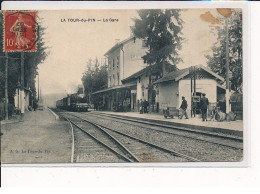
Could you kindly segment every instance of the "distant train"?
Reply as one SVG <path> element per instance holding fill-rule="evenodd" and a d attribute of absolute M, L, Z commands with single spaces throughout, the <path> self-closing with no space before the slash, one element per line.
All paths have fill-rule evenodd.
<path fill-rule="evenodd" d="M 62 109 L 70 111 L 75 111 L 80 112 L 82 111 L 87 112 L 89 108 L 89 104 L 87 103 L 85 98 L 84 97 L 84 91 L 83 87 L 78 87 L 78 91 L 77 93 L 71 94 L 64 98 L 60 100 L 56 101 L 56 107 Z"/>

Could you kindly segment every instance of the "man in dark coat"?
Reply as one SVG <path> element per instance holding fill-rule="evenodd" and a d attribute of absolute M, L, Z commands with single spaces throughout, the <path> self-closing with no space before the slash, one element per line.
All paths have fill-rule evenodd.
<path fill-rule="evenodd" d="M 182 118 L 184 114 L 187 120 L 188 118 L 188 116 L 186 111 L 187 109 L 188 104 L 187 106 L 187 101 L 186 101 L 184 96 L 182 96 L 182 103 L 180 107 L 181 111 L 181 113 L 179 118 L 182 119 Z"/>
<path fill-rule="evenodd" d="M 36 100 L 33 100 L 33 109 L 35 112 L 37 108 L 37 104 Z"/>
<path fill-rule="evenodd" d="M 141 98 L 140 103 L 140 114 L 143 114 L 143 109 L 144 103 L 143 105 L 143 100 Z"/>
<path fill-rule="evenodd" d="M 149 104 L 147 100 L 144 100 L 143 105 L 144 103 L 144 113 L 148 113 L 148 109 L 146 108 L 150 105 Z"/>
<path fill-rule="evenodd" d="M 206 120 L 207 122 L 207 111 L 209 103 L 208 98 L 204 97 L 207 95 L 204 93 L 202 94 L 203 98 L 202 96 L 200 104 L 202 114 L 202 118 L 204 122 Z"/>

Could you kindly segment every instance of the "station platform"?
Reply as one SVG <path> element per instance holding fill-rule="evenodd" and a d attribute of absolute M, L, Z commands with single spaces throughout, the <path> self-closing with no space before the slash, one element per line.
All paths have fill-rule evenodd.
<path fill-rule="evenodd" d="M 1 137 L 1 160 L 2 164 L 9 164 L 52 163 L 66 163 L 70 162 L 71 152 L 71 133 L 70 128 L 67 122 L 62 120 L 56 120 L 55 116 L 47 109 L 42 110 L 25 112 L 24 116 L 22 120 L 20 120 L 20 117 L 12 118 L 8 121 L 1 121 L 1 131 L 3 134 Z"/>
<path fill-rule="evenodd" d="M 8 120 L 4 120 L 0 121 L 0 125 L 2 126 L 6 124 L 10 124 L 15 123 L 22 122 L 24 121 L 20 119 L 20 115 L 16 115 L 9 117 L 9 119 Z"/>
<path fill-rule="evenodd" d="M 163 124 L 179 127 L 189 128 L 201 130 L 205 130 L 214 132 L 218 132 L 239 136 L 243 136 L 243 122 L 242 120 L 232 121 L 226 122 L 228 121 L 217 122 L 219 121 L 205 121 L 203 122 L 199 115 L 196 115 L 198 116 L 187 119 L 186 120 L 184 116 L 181 120 L 176 117 L 172 119 L 170 118 L 166 118 L 161 114 L 155 113 L 151 113 L 141 114 L 137 112 L 121 112 L 99 111 L 95 111 L 93 112 L 98 112 L 113 115 L 135 119 L 146 121 Z"/>

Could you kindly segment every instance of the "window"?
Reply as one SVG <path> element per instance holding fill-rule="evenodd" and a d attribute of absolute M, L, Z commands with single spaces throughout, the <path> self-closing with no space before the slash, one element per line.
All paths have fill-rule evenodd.
<path fill-rule="evenodd" d="M 109 76 L 109 84 L 108 84 L 110 88 L 111 86 L 111 76 Z"/>
<path fill-rule="evenodd" d="M 139 52 L 138 54 L 132 54 L 131 56 L 131 60 L 142 60 L 143 62 L 142 57 L 142 56 Z"/>
<path fill-rule="evenodd" d="M 113 87 L 115 84 L 115 75 L 113 73 Z"/>
<path fill-rule="evenodd" d="M 142 40 L 142 47 L 148 47 L 148 45 L 147 40 Z"/>
<path fill-rule="evenodd" d="M 118 55 L 117 58 L 117 68 L 119 68 L 120 60 Z"/>
<path fill-rule="evenodd" d="M 110 71 L 111 67 L 111 60 L 108 60 L 108 68 Z"/>
<path fill-rule="evenodd" d="M 119 73 L 117 73 L 117 77 L 118 85 L 120 84 Z"/>
<path fill-rule="evenodd" d="M 145 89 L 144 85 L 142 85 L 142 96 L 144 99 L 144 89 Z"/>
<path fill-rule="evenodd" d="M 115 60 L 113 58 L 113 70 L 115 66 Z"/>

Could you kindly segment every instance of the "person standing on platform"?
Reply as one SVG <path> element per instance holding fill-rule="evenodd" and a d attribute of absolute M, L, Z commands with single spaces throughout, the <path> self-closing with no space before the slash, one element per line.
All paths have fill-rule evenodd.
<path fill-rule="evenodd" d="M 190 115 L 193 115 L 195 118 L 196 116 L 197 105 L 196 102 L 193 102 L 191 107 L 192 109 L 192 114 Z M 193 116 L 191 116 L 191 117 L 192 117 Z"/>
<path fill-rule="evenodd" d="M 143 105 L 143 100 L 141 98 L 140 103 L 140 114 L 143 114 L 143 109 L 144 103 Z"/>
<path fill-rule="evenodd" d="M 143 105 L 144 103 L 144 113 L 148 113 L 147 106 L 148 108 L 148 101 L 146 100 L 145 99 Z"/>
<path fill-rule="evenodd" d="M 204 92 L 202 95 L 204 97 L 201 98 L 200 107 L 201 105 L 202 119 L 203 121 L 207 121 L 207 111 L 209 103 L 208 98 L 206 98 L 206 94 Z"/>
<path fill-rule="evenodd" d="M 186 101 L 184 96 L 182 96 L 182 103 L 180 107 L 181 111 L 180 117 L 179 117 L 181 120 L 184 114 L 187 120 L 188 118 L 188 116 L 186 111 L 188 106 L 187 103 L 187 101 Z"/>
<path fill-rule="evenodd" d="M 37 107 L 37 105 L 36 100 L 33 100 L 33 110 L 36 111 Z"/>

